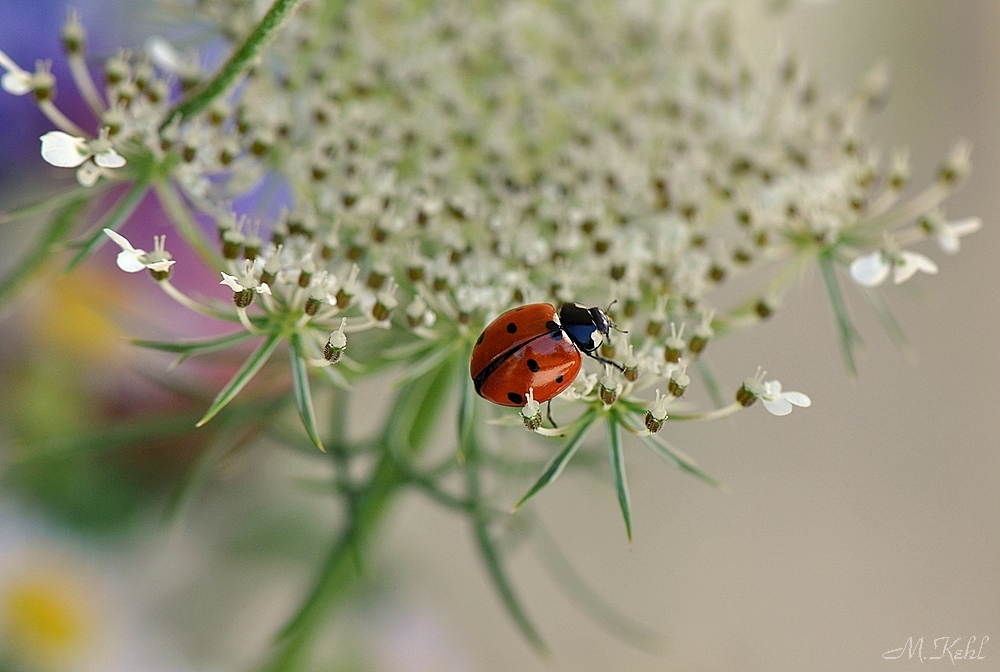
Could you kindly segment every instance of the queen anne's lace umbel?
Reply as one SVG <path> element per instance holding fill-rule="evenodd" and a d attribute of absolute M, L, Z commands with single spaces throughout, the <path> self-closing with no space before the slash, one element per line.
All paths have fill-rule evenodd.
<path fill-rule="evenodd" d="M 685 372 L 714 338 L 770 317 L 801 267 L 819 262 L 844 334 L 852 333 L 838 298 L 837 266 L 866 288 L 938 269 L 928 257 L 902 247 L 933 236 L 947 253 L 957 251 L 960 237 L 979 228 L 979 219 L 947 223 L 939 205 L 969 171 L 967 147 L 958 144 L 931 185 L 901 200 L 909 175 L 905 152 L 895 152 L 888 161 L 858 131 L 865 113 L 885 98 L 885 70 L 877 69 L 851 97 L 826 101 L 793 55 L 781 54 L 771 68 L 757 68 L 737 51 L 726 6 L 713 2 L 472 3 L 444 2 L 419 7 L 371 1 L 336 10 L 305 0 L 243 77 L 214 95 L 197 53 L 181 54 L 162 39 L 151 40 L 146 53 L 119 52 L 105 63 L 103 87 L 92 81 L 86 67 L 71 68 L 77 85 L 102 122 L 90 137 L 53 105 L 55 83 L 45 62 L 32 75 L 0 52 L 4 89 L 15 95 L 31 94 L 58 128 L 41 136 L 42 158 L 58 167 L 77 167 L 80 184 L 126 181 L 157 191 L 179 232 L 234 292 L 235 312 L 249 334 L 292 335 L 305 361 L 330 364 L 323 351 L 345 352 L 328 335 L 390 329 L 394 345 L 413 343 L 422 357 L 467 342 L 497 314 L 517 303 L 574 301 L 608 306 L 621 328 L 601 348 L 603 358 L 622 358 L 624 375 L 612 369 L 584 374 L 559 399 L 607 409 L 623 399 L 651 409 L 652 426 L 662 426 L 668 396 L 681 396 L 691 381 Z M 222 310 L 185 297 L 169 283 L 175 267 L 161 239 L 151 257 L 114 232 L 122 217 L 107 232 L 123 250 L 118 263 L 129 272 L 147 267 L 174 298 L 213 315 Z M 228 204 L 264 182 L 288 194 L 284 214 L 272 223 L 236 217 Z M 234 43 L 254 38 L 254 3 L 208 2 L 197 6 Z M 72 13 L 62 35 L 69 60 L 78 67 L 85 54 L 85 31 Z M 714 289 L 737 282 L 744 300 L 716 306 Z M 216 223 L 217 246 L 194 225 L 194 212 L 208 213 Z M 761 285 L 743 280 L 761 266 L 771 274 Z M 524 416 L 530 429 L 541 429 L 534 406 Z M 643 396 L 656 386 L 668 390 L 667 396 Z"/>
<path fill-rule="evenodd" d="M 155 38 L 144 53 L 120 52 L 106 61 L 99 85 L 84 64 L 85 32 L 73 13 L 62 35 L 76 85 L 101 124 L 88 134 L 54 105 L 55 82 L 45 62 L 29 73 L 0 51 L 1 85 L 11 95 L 32 95 L 56 128 L 42 137 L 42 157 L 56 166 L 77 168 L 79 182 L 97 193 L 115 182 L 133 185 L 102 225 L 122 250 L 117 262 L 127 272 L 146 268 L 169 295 L 191 309 L 228 320 L 265 341 L 216 398 L 203 423 L 234 399 L 281 342 L 289 342 L 297 407 L 312 441 L 322 447 L 309 389 L 311 369 L 341 388 L 370 371 L 396 364 L 403 382 L 434 377 L 447 362 L 465 360 L 483 326 L 512 305 L 572 301 L 609 308 L 618 328 L 601 347 L 600 356 L 621 363 L 622 372 L 591 363 L 553 404 L 562 426 L 546 426 L 532 394 L 520 414 L 528 430 L 572 438 L 529 495 L 558 475 L 594 419 L 607 419 L 620 502 L 630 527 L 618 429 L 638 435 L 674 464 L 706 478 L 685 455 L 658 441 L 672 419 L 712 418 L 736 412 L 760 399 L 777 416 L 810 400 L 758 375 L 746 379 L 728 405 L 701 356 L 714 340 L 770 318 L 804 267 L 820 266 L 850 368 L 854 336 L 841 295 L 841 280 L 853 277 L 866 297 L 891 274 L 896 284 L 938 266 L 909 247 L 931 237 L 949 254 L 981 224 L 977 218 L 948 222 L 940 206 L 969 173 L 969 149 L 958 143 L 931 184 L 911 190 L 906 152 L 884 154 L 860 133 L 865 115 L 885 100 L 887 73 L 878 68 L 848 97 L 825 99 L 795 56 L 782 52 L 769 67 L 752 63 L 738 50 L 726 4 L 709 0 L 430 2 L 277 0 L 262 18 L 254 1 L 201 0 L 197 14 L 237 47 L 273 41 L 244 67 L 205 72 L 202 57 Z M 171 284 L 171 274 L 183 272 L 158 237 L 152 254 L 136 248 L 116 232 L 145 191 L 154 190 L 179 235 L 233 292 L 233 305 L 191 299 Z M 716 408 L 697 413 L 671 404 L 693 384 L 689 372 L 712 393 Z M 259 211 L 284 204 L 282 216 L 262 222 L 235 215 L 229 204 L 257 190 Z M 475 445 L 470 402 L 462 401 L 461 456 Z M 99 226 L 74 260 L 75 264 L 104 240 Z M 215 221 L 210 235 L 197 227 L 196 213 Z M 735 286 L 739 299 L 719 300 L 721 286 Z M 190 3 L 167 2 L 183 14 Z"/>

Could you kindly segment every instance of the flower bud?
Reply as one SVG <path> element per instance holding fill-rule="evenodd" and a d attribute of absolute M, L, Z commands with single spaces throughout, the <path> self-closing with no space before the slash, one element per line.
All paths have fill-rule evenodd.
<path fill-rule="evenodd" d="M 621 390 L 621 385 L 615 383 L 611 368 L 606 365 L 605 370 L 605 375 L 601 377 L 599 384 L 599 396 L 602 402 L 606 406 L 610 406 L 616 402 Z"/>
<path fill-rule="evenodd" d="M 61 36 L 63 49 L 68 56 L 83 56 L 85 49 L 86 33 L 79 19 L 78 13 L 71 9 L 68 14 L 67 20 L 62 29 Z"/>
<path fill-rule="evenodd" d="M 244 288 L 245 289 L 234 291 L 233 300 L 237 308 L 245 308 L 252 304 L 254 293 L 252 289 Z"/>
<path fill-rule="evenodd" d="M 229 229 L 222 232 L 222 254 L 225 259 L 230 260 L 235 260 L 240 257 L 244 240 L 244 236 L 237 229 Z"/>
<path fill-rule="evenodd" d="M 683 340 L 684 324 L 682 324 L 678 332 L 675 323 L 671 322 L 671 335 L 665 342 L 664 358 L 669 363 L 678 363 L 685 348 L 685 341 Z"/>
<path fill-rule="evenodd" d="M 31 79 L 31 90 L 34 97 L 37 101 L 42 102 L 50 100 L 54 97 L 56 81 L 49 69 L 50 63 L 39 61 L 36 66 L 36 70 Z"/>
<path fill-rule="evenodd" d="M 373 318 L 378 322 L 382 322 L 388 319 L 393 309 L 398 306 L 398 301 L 394 295 L 398 285 L 390 278 L 385 290 L 376 294 L 376 299 L 371 312 Z"/>
<path fill-rule="evenodd" d="M 338 362 L 347 345 L 347 338 L 344 332 L 347 322 L 347 318 L 343 318 L 339 329 L 331 333 L 324 348 L 324 358 L 333 365 Z"/>
<path fill-rule="evenodd" d="M 710 311 L 704 314 L 701 322 L 696 329 L 688 344 L 688 348 L 691 353 L 697 355 L 701 353 L 707 345 L 710 338 L 715 335 L 711 327 L 711 322 L 714 315 L 714 311 Z"/>
<path fill-rule="evenodd" d="M 541 405 L 534 399 L 533 392 L 533 388 L 529 388 L 526 402 L 520 412 L 525 428 L 533 432 L 540 428 L 542 423 L 541 412 Z"/>
<path fill-rule="evenodd" d="M 684 364 L 670 372 L 668 383 L 668 390 L 673 397 L 682 397 L 690 383 L 690 378 L 686 373 L 687 364 Z"/>
<path fill-rule="evenodd" d="M 753 377 L 749 377 L 744 380 L 742 385 L 736 394 L 736 401 L 744 407 L 748 407 L 754 404 L 764 391 L 763 378 L 766 374 L 759 366 L 757 372 Z"/>
<path fill-rule="evenodd" d="M 662 395 L 659 389 L 657 389 L 655 399 L 651 404 L 645 415 L 644 423 L 647 429 L 651 433 L 655 433 L 659 431 L 667 417 L 666 407 L 672 399 L 670 395 Z"/>

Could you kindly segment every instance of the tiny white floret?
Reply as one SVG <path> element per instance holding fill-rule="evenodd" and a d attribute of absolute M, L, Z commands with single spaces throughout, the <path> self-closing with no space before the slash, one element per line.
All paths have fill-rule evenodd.
<path fill-rule="evenodd" d="M 165 250 L 165 236 L 154 237 L 154 253 L 148 253 L 144 250 L 136 248 L 121 234 L 109 228 L 104 228 L 103 232 L 117 244 L 123 250 L 117 255 L 116 263 L 121 270 L 132 273 L 147 269 L 156 272 L 166 272 L 175 262 Z"/>
<path fill-rule="evenodd" d="M 792 412 L 793 406 L 806 407 L 811 406 L 811 399 L 803 393 L 795 391 L 783 392 L 781 384 L 777 379 L 763 383 L 763 390 L 759 396 L 768 412 L 776 416 L 783 416 Z"/>
<path fill-rule="evenodd" d="M 959 220 L 954 222 L 943 222 L 934 230 L 934 234 L 941 249 L 945 252 L 951 254 L 957 253 L 960 249 L 960 238 L 966 235 L 976 232 L 982 227 L 982 223 L 981 219 L 976 217 Z"/>
<path fill-rule="evenodd" d="M 55 167 L 78 167 L 87 160 L 91 154 L 86 139 L 68 134 L 62 131 L 51 131 L 43 134 L 40 138 L 42 144 L 41 153 L 44 160 Z"/>
<path fill-rule="evenodd" d="M 919 271 L 929 274 L 935 274 L 939 271 L 937 265 L 930 259 L 922 254 L 906 250 L 897 252 L 893 254 L 884 250 L 881 250 L 859 257 L 852 262 L 849 269 L 852 277 L 858 284 L 867 287 L 876 287 L 886 280 L 891 270 L 894 284 L 900 284 L 909 279 Z"/>

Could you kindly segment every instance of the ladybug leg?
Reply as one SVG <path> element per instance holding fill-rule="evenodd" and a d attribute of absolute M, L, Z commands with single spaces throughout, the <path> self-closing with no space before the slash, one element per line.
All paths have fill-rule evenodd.
<path fill-rule="evenodd" d="M 585 354 L 598 361 L 605 364 L 612 366 L 624 374 L 625 367 L 618 363 L 606 358 L 596 354 L 586 352 Z"/>
<path fill-rule="evenodd" d="M 558 428 L 558 426 L 553 419 L 551 415 L 551 398 L 546 405 L 546 412 L 547 418 L 553 428 Z"/>

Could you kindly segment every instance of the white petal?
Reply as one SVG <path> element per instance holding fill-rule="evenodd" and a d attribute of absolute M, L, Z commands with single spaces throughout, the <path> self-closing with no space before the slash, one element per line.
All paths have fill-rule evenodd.
<path fill-rule="evenodd" d="M 28 94 L 31 90 L 31 75 L 24 71 L 8 71 L 0 79 L 0 88 L 10 94 L 18 96 Z"/>
<path fill-rule="evenodd" d="M 947 230 L 945 230 L 937 235 L 937 241 L 941 250 L 952 255 L 960 251 L 960 241 L 958 236 Z"/>
<path fill-rule="evenodd" d="M 772 400 L 763 400 L 763 403 L 767 411 L 776 416 L 783 416 L 792 412 L 792 404 L 784 397 L 779 397 Z"/>
<path fill-rule="evenodd" d="M 113 149 L 109 149 L 106 151 L 95 155 L 94 160 L 98 166 L 106 168 L 121 168 L 126 164 L 126 160 Z"/>
<path fill-rule="evenodd" d="M 982 223 L 981 219 L 977 217 L 973 217 L 953 222 L 948 224 L 947 227 L 951 232 L 960 237 L 976 232 L 982 227 Z"/>
<path fill-rule="evenodd" d="M 946 224 L 937 237 L 940 248 L 947 253 L 953 254 L 958 252 L 960 248 L 960 237 L 970 234 L 979 230 L 983 224 L 980 218 L 969 218 Z"/>
<path fill-rule="evenodd" d="M 40 137 L 42 145 L 41 154 L 44 160 L 52 165 L 59 167 L 78 167 L 90 156 L 84 139 L 59 131 L 50 131 Z"/>
<path fill-rule="evenodd" d="M 179 71 L 184 66 L 184 62 L 179 52 L 168 42 L 164 38 L 158 37 L 153 37 L 146 41 L 145 48 L 150 58 L 157 67 L 166 72 L 175 73 Z"/>
<path fill-rule="evenodd" d="M 176 260 L 163 260 L 155 262 L 146 264 L 145 263 L 145 267 L 153 271 L 158 272 L 164 272 L 170 269 L 171 266 L 176 263 Z"/>
<path fill-rule="evenodd" d="M 124 250 L 117 255 L 117 264 L 120 269 L 127 272 L 132 273 L 143 270 L 146 266 L 140 258 L 141 255 L 136 253 L 141 251 L 134 251 Z"/>
<path fill-rule="evenodd" d="M 890 270 L 890 266 L 886 261 L 880 251 L 878 251 L 858 258 L 853 261 L 850 266 L 850 273 L 853 279 L 859 284 L 866 287 L 874 287 L 882 283 L 888 275 Z"/>
<path fill-rule="evenodd" d="M 87 161 L 78 168 L 76 172 L 76 177 L 79 184 L 85 187 L 90 187 L 96 184 L 102 173 L 102 169 L 95 165 L 93 162 Z"/>
<path fill-rule="evenodd" d="M 802 393 L 794 391 L 790 391 L 785 393 L 781 396 L 794 405 L 801 407 L 807 407 L 811 406 L 811 399 L 806 395 Z"/>
<path fill-rule="evenodd" d="M 937 274 L 938 268 L 934 262 L 925 256 L 918 253 L 907 251 L 903 251 L 893 269 L 894 283 L 899 285 L 913 276 L 918 270 L 929 274 Z"/>
<path fill-rule="evenodd" d="M 256 292 L 260 294 L 273 295 L 267 283 L 262 283 L 256 288 Z"/>
<path fill-rule="evenodd" d="M 235 292 L 239 292 L 245 289 L 237 280 L 236 276 L 230 275 L 223 272 L 221 273 L 223 280 L 219 283 L 227 286 Z"/>
<path fill-rule="evenodd" d="M 123 236 L 119 233 L 109 228 L 104 228 L 103 232 L 110 238 L 123 250 L 140 254 L 145 254 L 145 251 L 134 248 L 130 242 Z"/>

